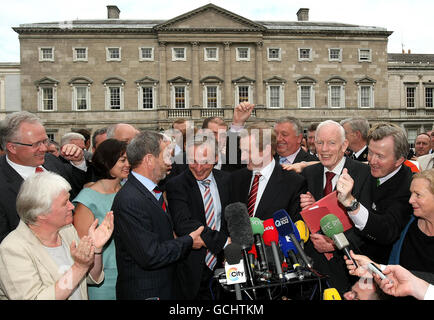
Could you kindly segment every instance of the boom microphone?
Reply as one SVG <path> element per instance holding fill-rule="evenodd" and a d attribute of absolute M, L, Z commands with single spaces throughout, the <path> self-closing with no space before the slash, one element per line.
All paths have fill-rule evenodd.
<path fill-rule="evenodd" d="M 297 258 L 296 254 L 297 250 L 293 242 L 292 241 L 288 241 L 288 237 L 280 236 L 279 237 L 279 242 L 281 249 L 284 254 L 284 255 L 291 263 L 294 270 L 299 280 L 303 280 L 304 276 L 301 270 L 300 264 Z"/>
<path fill-rule="evenodd" d="M 303 248 L 303 243 L 305 243 L 308 241 L 310 232 L 306 224 L 303 220 L 299 220 L 294 223 L 297 229 L 300 236 L 300 239 L 304 242 L 300 244 L 302 245 Z"/>
<path fill-rule="evenodd" d="M 244 263 L 242 259 L 242 250 L 240 245 L 236 243 L 229 243 L 224 250 L 226 261 L 225 266 L 225 270 L 227 282 L 228 285 L 233 284 L 235 289 L 236 296 L 236 300 L 242 300 L 242 296 L 241 294 L 240 283 L 246 282 L 246 276 L 244 268 Z"/>
<path fill-rule="evenodd" d="M 344 232 L 343 226 L 339 218 L 332 214 L 327 214 L 320 220 L 320 224 L 322 232 L 328 237 L 332 239 L 334 243 L 339 250 L 343 250 L 348 259 L 352 261 L 356 268 L 359 266 L 356 263 L 352 258 L 349 252 L 348 248 L 350 244 L 343 232 Z"/>
<path fill-rule="evenodd" d="M 312 265 L 300 244 L 295 234 L 296 232 L 298 235 L 298 230 L 294 225 L 288 213 L 283 208 L 273 214 L 273 218 L 278 232 L 282 237 L 290 236 L 289 237 L 294 244 L 301 257 L 308 268 L 311 269 Z"/>
<path fill-rule="evenodd" d="M 268 262 L 267 260 L 263 242 L 262 237 L 262 236 L 264 232 L 264 227 L 263 223 L 259 218 L 255 217 L 251 217 L 250 220 L 255 245 L 259 264 L 259 270 L 262 271 L 268 270 Z"/>
<path fill-rule="evenodd" d="M 272 248 L 272 253 L 276 268 L 276 272 L 280 281 L 284 281 L 283 273 L 281 263 L 277 246 L 279 240 L 278 239 L 278 233 L 276 229 L 274 224 L 274 220 L 270 218 L 271 219 L 268 219 L 263 222 L 264 230 L 263 237 L 264 243 Z"/>
<path fill-rule="evenodd" d="M 239 244 L 241 247 L 244 261 L 246 265 L 247 273 L 250 285 L 255 286 L 252 267 L 249 261 L 248 252 L 251 248 L 254 242 L 253 235 L 248 212 L 245 204 L 240 202 L 236 202 L 230 204 L 225 207 L 225 217 L 227 224 L 228 231 L 231 238 L 232 242 Z M 253 293 L 256 299 L 256 290 L 252 289 Z"/>

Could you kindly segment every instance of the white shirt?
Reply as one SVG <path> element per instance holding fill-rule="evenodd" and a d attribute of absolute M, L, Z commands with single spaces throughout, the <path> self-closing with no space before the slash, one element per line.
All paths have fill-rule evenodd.
<path fill-rule="evenodd" d="M 253 170 L 253 173 L 252 178 L 250 184 L 250 190 L 252 186 L 255 174 L 259 172 L 262 175 L 259 179 L 258 189 L 257 193 L 255 206 L 254 209 L 253 216 L 255 216 L 257 207 L 263 194 L 267 184 L 271 176 L 276 164 L 276 162 L 273 157 L 271 162 L 260 170 Z"/>
<path fill-rule="evenodd" d="M 332 190 L 335 190 L 336 185 L 339 178 L 341 174 L 344 167 L 346 158 L 344 156 L 331 172 L 335 173 L 335 175 L 332 180 Z M 323 189 L 325 188 L 326 182 L 326 172 L 330 172 L 330 170 L 325 167 L 324 166 L 323 181 Z"/>
<path fill-rule="evenodd" d="M 25 180 L 30 176 L 34 174 L 35 174 L 36 167 L 29 166 L 25 166 L 17 164 L 13 162 L 9 159 L 7 155 L 6 156 L 6 160 L 9 165 Z M 45 171 L 46 171 L 42 166 L 38 166 L 40 167 Z"/>
<path fill-rule="evenodd" d="M 355 214 L 349 214 L 350 219 L 352 220 L 356 228 L 360 229 L 358 230 L 363 230 L 366 225 L 367 222 L 369 217 L 369 212 L 367 208 L 366 208 L 360 203 L 359 207 L 359 211 Z M 391 173 L 385 176 L 386 177 L 379 178 L 380 182 L 380 186 L 382 184 L 391 178 L 400 170 L 401 166 Z"/>

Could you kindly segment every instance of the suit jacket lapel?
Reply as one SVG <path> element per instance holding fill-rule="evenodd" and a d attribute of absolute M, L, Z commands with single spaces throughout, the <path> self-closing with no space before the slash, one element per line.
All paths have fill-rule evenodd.
<path fill-rule="evenodd" d="M 10 187 L 15 193 L 19 193 L 18 192 L 23 181 L 24 181 L 22 177 L 8 164 L 6 160 L 6 156 L 1 157 L 1 165 L 4 171 L 4 174 L 8 183 Z"/>
<path fill-rule="evenodd" d="M 204 207 L 202 194 L 197 183 L 196 179 L 191 172 L 190 169 L 186 169 L 186 182 L 188 183 L 189 191 L 187 192 L 191 192 L 192 201 L 193 205 L 197 205 L 199 210 L 192 210 L 192 212 L 199 212 L 201 213 L 199 217 L 195 217 L 195 218 L 199 218 L 201 222 L 206 224 L 205 213 L 205 209 Z"/>

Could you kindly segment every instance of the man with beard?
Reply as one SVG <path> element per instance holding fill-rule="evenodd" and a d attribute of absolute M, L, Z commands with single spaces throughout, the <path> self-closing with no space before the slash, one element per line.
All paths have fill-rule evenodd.
<path fill-rule="evenodd" d="M 116 289 L 117 299 L 176 299 L 174 280 L 175 280 L 176 262 L 187 255 L 192 248 L 197 249 L 203 246 L 203 242 L 200 236 L 203 226 L 188 234 L 175 239 L 172 225 L 172 221 L 167 209 L 162 193 L 156 188 L 160 180 L 164 179 L 171 166 L 170 160 L 171 152 L 170 141 L 166 140 L 162 134 L 150 131 L 143 131 L 131 140 L 127 148 L 127 157 L 132 169 L 127 181 L 117 194 L 114 200 L 112 208 L 115 216 L 115 225 L 114 236 L 118 274 Z"/>

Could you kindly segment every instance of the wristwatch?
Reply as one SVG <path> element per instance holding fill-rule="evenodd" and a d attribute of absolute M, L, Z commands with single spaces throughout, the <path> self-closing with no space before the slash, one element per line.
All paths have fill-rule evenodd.
<path fill-rule="evenodd" d="M 357 199 L 353 199 L 350 204 L 349 206 L 345 206 L 345 209 L 348 211 L 353 211 L 357 210 L 357 209 L 359 206 L 359 201 L 358 203 Z"/>

